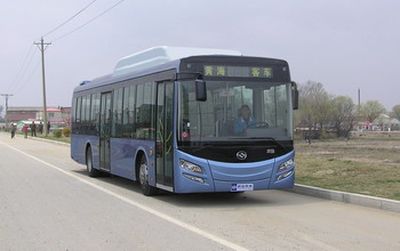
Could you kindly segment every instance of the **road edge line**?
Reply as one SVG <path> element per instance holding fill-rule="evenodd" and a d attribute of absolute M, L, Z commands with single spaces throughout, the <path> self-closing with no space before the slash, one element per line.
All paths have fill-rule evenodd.
<path fill-rule="evenodd" d="M 400 213 L 400 201 L 378 197 L 365 195 L 333 190 L 304 185 L 299 184 L 295 184 L 293 188 L 286 191 L 288 191 L 299 194 L 320 198 L 330 200 L 351 204 L 367 207 L 390 211 Z"/>

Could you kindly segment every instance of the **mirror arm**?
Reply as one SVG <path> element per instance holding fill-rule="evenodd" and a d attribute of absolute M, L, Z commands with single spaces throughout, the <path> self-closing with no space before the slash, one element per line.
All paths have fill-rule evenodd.
<path fill-rule="evenodd" d="M 292 102 L 293 110 L 297 110 L 299 107 L 299 94 L 296 82 L 293 81 L 291 82 L 292 86 Z"/>

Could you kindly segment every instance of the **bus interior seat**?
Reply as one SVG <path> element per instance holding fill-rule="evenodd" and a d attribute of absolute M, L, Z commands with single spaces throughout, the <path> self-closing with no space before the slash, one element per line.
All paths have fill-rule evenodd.
<path fill-rule="evenodd" d="M 233 119 L 226 119 L 228 120 L 223 120 L 219 122 L 220 127 L 219 128 L 220 136 L 233 136 L 234 134 L 234 124 L 235 120 Z"/>

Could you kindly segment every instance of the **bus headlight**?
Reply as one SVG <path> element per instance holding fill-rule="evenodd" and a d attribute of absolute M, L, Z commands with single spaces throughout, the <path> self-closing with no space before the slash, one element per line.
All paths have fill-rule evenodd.
<path fill-rule="evenodd" d="M 202 173 L 202 171 L 201 167 L 192 163 L 181 159 L 180 162 L 180 167 L 185 170 L 196 173 Z"/>
<path fill-rule="evenodd" d="M 279 181 L 290 176 L 293 172 L 294 171 L 291 171 L 287 172 L 278 176 L 277 179 Z"/>
<path fill-rule="evenodd" d="M 282 163 L 281 163 L 278 169 L 278 172 L 282 172 L 291 168 L 295 165 L 294 160 L 292 159 L 290 159 L 286 161 Z"/>

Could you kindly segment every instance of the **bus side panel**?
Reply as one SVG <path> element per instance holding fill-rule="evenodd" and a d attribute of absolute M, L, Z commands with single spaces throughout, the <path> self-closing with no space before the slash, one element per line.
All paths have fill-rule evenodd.
<path fill-rule="evenodd" d="M 111 173 L 118 176 L 133 180 L 136 180 L 135 171 L 135 165 L 136 155 L 139 150 L 143 150 L 145 152 L 149 167 L 149 174 L 150 180 L 154 175 L 154 156 L 149 157 L 148 154 L 151 148 L 154 149 L 154 142 L 146 140 L 138 140 L 119 138 L 110 138 L 111 158 Z M 155 183 L 153 184 L 150 183 L 150 185 L 155 185 Z"/>
<path fill-rule="evenodd" d="M 99 151 L 98 149 L 99 141 L 97 136 L 87 135 L 72 134 L 71 137 L 71 158 L 75 160 L 77 162 L 81 164 L 86 164 L 86 148 L 87 144 L 90 144 L 92 151 L 93 163 L 93 167 L 97 169 L 99 168 Z"/>
<path fill-rule="evenodd" d="M 134 144 L 133 140 L 121 138 L 110 138 L 110 146 L 111 154 L 110 152 L 111 169 L 111 173 L 115 175 L 119 176 L 133 180 L 135 179 L 134 170 L 134 155 L 138 146 Z"/>
<path fill-rule="evenodd" d="M 71 134 L 71 142 L 70 146 L 71 152 L 71 158 L 77 162 L 81 164 L 85 164 L 85 155 L 83 147 L 84 143 L 84 136 L 75 134 Z"/>

